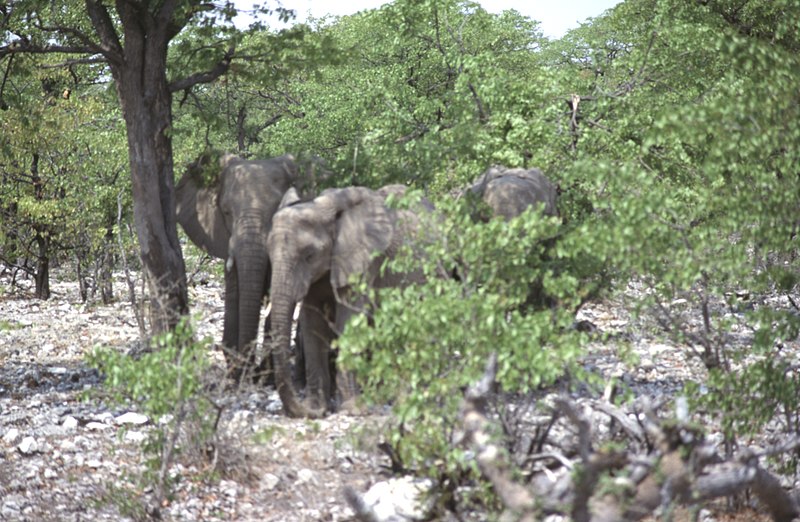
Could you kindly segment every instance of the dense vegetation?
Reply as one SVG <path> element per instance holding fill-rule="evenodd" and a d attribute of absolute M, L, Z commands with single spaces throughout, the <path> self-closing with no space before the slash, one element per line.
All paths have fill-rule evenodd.
<path fill-rule="evenodd" d="M 555 41 L 544 38 L 536 22 L 511 11 L 494 16 L 471 2 L 453 0 L 396 1 L 381 8 L 334 20 L 316 20 L 280 34 L 265 28 L 217 34 L 206 24 L 190 25 L 170 43 L 167 74 L 177 79 L 219 59 L 229 43 L 237 51 L 225 76 L 186 88 L 173 100 L 171 136 L 177 166 L 210 146 L 257 158 L 289 153 L 321 155 L 337 174 L 333 185 L 407 183 L 440 202 L 448 217 L 435 225 L 443 233 L 430 246 L 431 274 L 444 265 L 465 275 L 457 280 L 433 279 L 428 286 L 384 293 L 372 327 L 357 321 L 340 341 L 344 361 L 361 373 L 368 401 L 394 399 L 398 422 L 392 439 L 405 466 L 423 471 L 433 455 L 446 455 L 447 473 L 461 473 L 460 455 L 447 453 L 449 424 L 457 409 L 456 391 L 478 377 L 490 352 L 498 353 L 498 382 L 507 392 L 527 392 L 570 372 L 574 378 L 592 380 L 575 366 L 588 337 L 571 326 L 575 313 L 588 300 L 621 295 L 631 280 L 643 286 L 630 308 L 653 316 L 666 332 L 694 348 L 710 371 L 705 393 L 687 389 L 693 407 L 712 412 L 723 424 L 728 442 L 758 431 L 777 417 L 784 432 L 799 433 L 798 378 L 782 346 L 798 337 L 800 177 L 800 6 L 795 0 L 628 0 Z M 124 130 L 108 72 L 92 60 L 74 60 L 62 54 L 15 54 L 13 42 L 24 36 L 35 42 L 46 23 L 27 19 L 29 34 L 20 33 L 18 9 L 37 2 L 22 2 L 12 10 L 2 7 L 0 177 L 0 255 L 4 268 L 35 272 L 39 297 L 47 298 L 47 265 L 71 263 L 81 280 L 94 265 L 100 281 L 114 265 L 111 248 L 131 217 L 131 185 Z M 447 194 L 465 185 L 491 164 L 540 168 L 561 187 L 561 222 L 526 215 L 511 223 L 476 224 Z M 726 335 L 733 329 L 753 331 L 753 340 L 744 353 Z M 760 306 L 735 317 L 725 313 L 745 294 Z M 668 304 L 679 300 L 702 319 L 700 328 Z M 531 304 L 522 290 L 537 284 L 545 298 Z M 790 308 L 767 306 L 766 295 L 787 297 Z M 83 17 L 82 6 L 65 3 L 71 16 Z"/>

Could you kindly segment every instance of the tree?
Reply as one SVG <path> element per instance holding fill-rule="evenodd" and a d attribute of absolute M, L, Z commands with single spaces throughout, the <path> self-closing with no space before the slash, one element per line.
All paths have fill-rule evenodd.
<path fill-rule="evenodd" d="M 0 143 L 0 171 L 3 181 L 0 191 L 3 209 L 0 215 L 0 235 L 7 238 L 0 250 L 0 255 L 7 266 L 33 273 L 36 282 L 35 295 L 40 298 L 49 297 L 49 266 L 74 255 L 79 283 L 87 282 L 86 269 L 91 261 L 109 260 L 108 243 L 112 240 L 117 219 L 118 196 L 125 188 L 121 174 L 125 170 L 121 145 L 122 132 L 118 110 L 102 86 L 92 85 L 98 78 L 88 65 L 75 65 L 68 69 L 50 67 L 64 57 L 52 55 L 43 60 L 28 55 L 9 59 L 2 100 L 5 105 Z M 110 267 L 106 261 L 102 267 L 96 264 L 101 292 L 107 301 L 111 296 Z M 88 298 L 88 287 L 81 283 L 82 299 Z M 129 208 L 129 198 L 123 198 L 124 208 Z"/>
<path fill-rule="evenodd" d="M 529 113 L 538 110 L 548 90 L 541 89 L 543 70 L 539 67 L 537 50 L 544 41 L 536 23 L 511 10 L 495 16 L 474 3 L 458 1 L 414 2 L 399 0 L 374 10 L 336 19 L 315 21 L 317 36 L 331 38 L 342 53 L 336 65 L 303 70 L 290 78 L 288 94 L 297 105 L 293 112 L 301 117 L 285 117 L 264 132 L 264 142 L 283 143 L 285 148 L 311 150 L 338 162 L 339 171 L 346 172 L 350 182 L 375 186 L 392 181 L 414 182 L 440 188 L 466 182 L 493 161 L 521 167 L 539 150 L 535 143 L 539 128 L 526 126 Z M 528 102 L 523 114 L 512 114 L 513 100 Z"/>
<path fill-rule="evenodd" d="M 178 239 L 174 208 L 172 124 L 172 94 L 189 90 L 195 85 L 212 81 L 227 71 L 235 55 L 236 33 L 229 23 L 236 12 L 231 1 L 218 10 L 206 3 L 195 0 L 169 0 L 162 2 L 119 0 L 112 6 L 98 0 L 47 2 L 30 0 L 7 5 L 0 9 L 2 35 L 0 61 L 21 53 L 41 54 L 56 53 L 75 57 L 63 61 L 64 67 L 76 63 L 105 64 L 113 81 L 126 126 L 135 223 L 143 264 L 151 291 L 151 327 L 156 331 L 163 331 L 175 325 L 180 315 L 187 313 L 188 305 L 185 268 Z M 210 52 L 198 59 L 196 71 L 179 78 L 169 78 L 169 60 L 170 42 L 189 24 L 199 27 L 208 39 Z M 214 24 L 219 21 L 227 22 L 226 30 L 216 30 Z"/>

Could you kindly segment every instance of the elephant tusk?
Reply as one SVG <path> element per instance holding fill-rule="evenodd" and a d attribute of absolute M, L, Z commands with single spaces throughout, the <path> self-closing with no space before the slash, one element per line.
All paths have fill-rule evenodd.
<path fill-rule="evenodd" d="M 226 271 L 230 272 L 232 270 L 234 261 L 232 257 L 228 257 L 225 266 Z"/>

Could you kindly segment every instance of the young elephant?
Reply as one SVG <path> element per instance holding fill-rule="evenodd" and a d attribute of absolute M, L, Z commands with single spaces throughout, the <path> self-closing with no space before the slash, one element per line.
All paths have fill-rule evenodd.
<path fill-rule="evenodd" d="M 401 274 L 380 270 L 383 261 L 395 255 L 403 243 L 415 234 L 419 212 L 431 209 L 423 204 L 418 211 L 393 209 L 387 206 L 385 200 L 388 194 L 403 194 L 403 186 L 389 186 L 377 191 L 362 187 L 352 187 L 328 190 L 312 201 L 287 206 L 286 200 L 274 218 L 268 241 L 269 256 L 272 262 L 272 283 L 270 292 L 272 301 L 272 351 L 275 362 L 276 385 L 286 413 L 293 417 L 318 417 L 325 414 L 332 402 L 334 393 L 329 363 L 331 342 L 344 327 L 347 321 L 359 308 L 358 303 L 348 302 L 350 276 L 363 275 L 372 288 L 398 286 L 423 279 L 421 273 Z M 305 402 L 300 400 L 291 380 L 288 362 L 293 309 L 302 300 L 299 322 L 302 335 L 307 381 Z M 352 375 L 337 370 L 336 385 L 344 409 L 354 406 L 357 389 Z"/>
<path fill-rule="evenodd" d="M 225 303 L 223 339 L 230 376 L 238 382 L 246 364 L 252 363 L 254 356 L 251 344 L 256 340 L 262 300 L 269 288 L 270 267 L 267 252 L 267 237 L 276 211 L 284 194 L 290 187 L 303 181 L 294 157 L 287 155 L 264 160 L 248 161 L 232 155 L 223 156 L 217 169 L 207 153 L 191 164 L 176 186 L 177 218 L 192 242 L 214 257 L 225 259 Z M 214 175 L 206 176 L 207 171 Z"/>

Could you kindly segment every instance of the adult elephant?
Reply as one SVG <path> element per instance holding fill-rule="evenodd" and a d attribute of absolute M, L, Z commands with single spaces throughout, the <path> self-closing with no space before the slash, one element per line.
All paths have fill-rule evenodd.
<path fill-rule="evenodd" d="M 363 187 L 350 187 L 325 191 L 313 201 L 293 204 L 290 193 L 273 219 L 273 226 L 268 241 L 269 256 L 272 261 L 271 295 L 272 305 L 272 351 L 275 363 L 276 385 L 286 413 L 293 417 L 318 417 L 324 415 L 332 405 L 337 389 L 343 409 L 354 407 L 357 389 L 353 376 L 340 370 L 336 371 L 334 391 L 330 349 L 331 343 L 352 315 L 363 309 L 363 304 L 349 287 L 352 276 L 364 276 L 368 285 L 373 288 L 398 286 L 423 279 L 421 271 L 412 273 L 396 273 L 380 269 L 383 261 L 394 256 L 403 244 L 415 235 L 420 212 L 430 210 L 430 205 L 423 201 L 415 210 L 392 208 L 385 203 L 388 194 L 402 194 L 405 187 L 394 185 L 376 191 Z M 300 300 L 302 304 L 299 318 L 306 372 L 306 400 L 300 400 L 290 377 L 289 362 L 292 311 Z"/>
<path fill-rule="evenodd" d="M 249 161 L 233 155 L 226 155 L 220 158 L 218 168 L 209 154 L 204 154 L 190 165 L 176 186 L 177 219 L 192 242 L 214 257 L 225 259 L 225 282 L 223 344 L 230 377 L 238 382 L 246 365 L 253 363 L 255 355 L 254 342 L 257 337 L 262 301 L 270 286 L 270 267 L 267 246 L 267 237 L 271 227 L 273 217 L 285 192 L 292 186 L 301 182 L 300 170 L 293 156 L 287 155 L 261 160 Z"/>
<path fill-rule="evenodd" d="M 478 177 L 467 190 L 482 200 L 490 208 L 491 216 L 481 214 L 480 219 L 484 221 L 496 216 L 506 220 L 516 217 L 529 208 L 541 207 L 544 215 L 549 216 L 558 216 L 557 201 L 558 191 L 556 186 L 538 169 L 507 168 L 501 167 L 492 167 Z"/>

